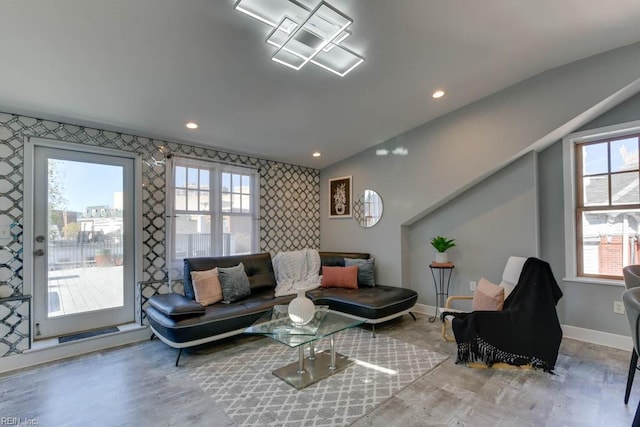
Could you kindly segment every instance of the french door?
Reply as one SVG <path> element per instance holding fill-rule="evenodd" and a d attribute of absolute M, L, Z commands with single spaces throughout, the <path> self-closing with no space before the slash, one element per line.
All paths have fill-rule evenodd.
<path fill-rule="evenodd" d="M 135 245 L 134 219 L 135 203 L 135 158 L 125 155 L 119 156 L 115 150 L 97 150 L 69 144 L 34 143 L 29 149 L 32 159 L 32 190 L 31 207 L 32 233 L 25 233 L 25 239 L 31 239 L 25 258 L 30 258 L 31 274 L 33 286 L 34 322 L 35 339 L 71 334 L 134 321 Z"/>

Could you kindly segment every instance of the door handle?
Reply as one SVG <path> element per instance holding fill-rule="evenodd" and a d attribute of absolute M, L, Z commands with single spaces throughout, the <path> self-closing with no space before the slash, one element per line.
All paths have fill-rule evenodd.
<path fill-rule="evenodd" d="M 42 249 L 38 249 L 34 251 L 34 255 L 37 256 L 43 256 L 45 255 L 45 251 Z"/>
<path fill-rule="evenodd" d="M 36 237 L 35 239 L 36 241 L 37 242 L 41 243 L 45 241 L 45 236 L 41 235 L 37 236 Z"/>

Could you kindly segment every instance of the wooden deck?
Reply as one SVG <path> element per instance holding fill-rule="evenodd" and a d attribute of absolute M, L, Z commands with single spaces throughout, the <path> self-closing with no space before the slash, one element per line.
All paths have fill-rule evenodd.
<path fill-rule="evenodd" d="M 49 316 L 53 317 L 58 316 L 97 310 L 116 307 L 123 305 L 123 266 L 114 266 L 98 267 L 92 266 L 90 267 L 65 269 L 63 270 L 49 271 L 48 293 L 49 301 Z"/>

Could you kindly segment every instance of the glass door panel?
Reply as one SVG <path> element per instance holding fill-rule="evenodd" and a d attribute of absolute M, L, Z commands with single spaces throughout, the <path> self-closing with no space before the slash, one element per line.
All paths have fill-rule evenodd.
<path fill-rule="evenodd" d="M 134 317 L 133 302 L 134 298 L 133 217 L 133 177 L 134 161 L 130 158 L 48 147 L 36 146 L 34 152 L 34 240 L 33 244 L 34 314 L 36 325 L 36 338 L 62 335 L 130 322 Z"/>

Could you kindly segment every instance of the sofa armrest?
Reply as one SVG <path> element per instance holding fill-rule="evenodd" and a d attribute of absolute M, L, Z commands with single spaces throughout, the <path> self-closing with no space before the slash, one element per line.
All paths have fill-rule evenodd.
<path fill-rule="evenodd" d="M 180 294 L 174 293 L 169 293 L 167 294 L 155 295 L 149 299 L 149 304 L 156 309 L 167 316 L 174 318 L 201 315 L 205 313 L 205 307 L 199 303 Z"/>

